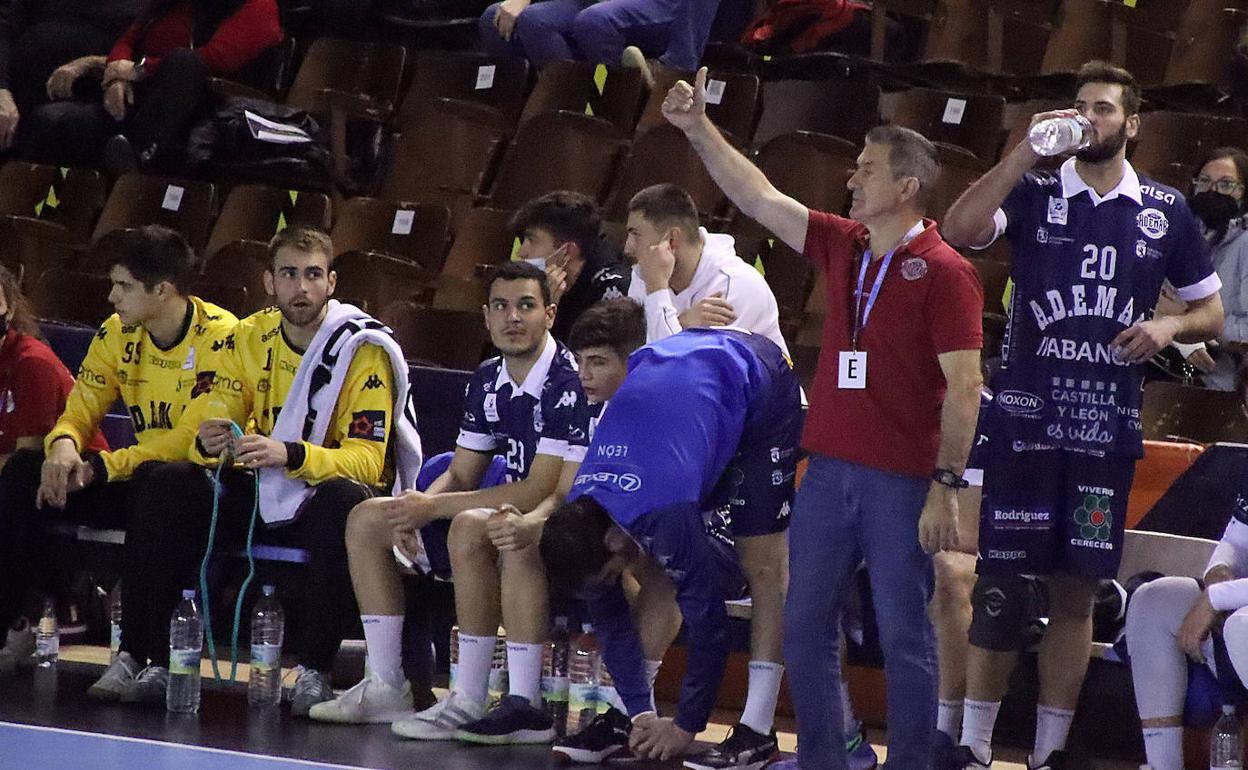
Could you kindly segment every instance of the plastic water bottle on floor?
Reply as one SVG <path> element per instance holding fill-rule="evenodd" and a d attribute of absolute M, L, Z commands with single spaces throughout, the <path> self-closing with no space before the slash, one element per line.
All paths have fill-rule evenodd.
<path fill-rule="evenodd" d="M 281 655 L 284 636 L 284 611 L 274 595 L 274 585 L 265 585 L 262 590 L 263 595 L 253 610 L 251 633 L 251 658 L 248 688 L 248 701 L 253 706 L 262 707 L 279 705 L 281 696 Z"/>
<path fill-rule="evenodd" d="M 118 657 L 120 650 L 122 612 L 121 595 L 121 584 L 120 579 L 115 585 L 109 595 L 110 639 L 110 663 Z"/>
<path fill-rule="evenodd" d="M 597 702 L 601 668 L 599 647 L 590 624 L 583 624 L 583 634 L 578 636 L 572 646 L 569 662 L 569 717 L 568 732 L 573 733 L 583 730 L 597 716 Z"/>
<path fill-rule="evenodd" d="M 600 678 L 596 700 L 598 713 L 604 713 L 615 704 L 618 698 L 612 677 L 606 665 L 600 665 Z"/>
<path fill-rule="evenodd" d="M 546 710 L 553 720 L 557 735 L 563 738 L 566 734 L 569 706 L 569 680 L 568 671 L 570 648 L 570 640 L 567 617 L 560 616 L 555 618 L 555 626 L 551 635 L 551 640 L 545 647 L 543 654 L 542 681 L 541 686 L 543 699 Z"/>
<path fill-rule="evenodd" d="M 54 602 L 50 599 L 46 599 L 41 617 L 36 630 L 36 661 L 39 667 L 47 668 L 55 665 L 59 656 L 59 645 L 60 641 L 58 624 Z"/>
<path fill-rule="evenodd" d="M 1228 704 L 1222 706 L 1222 715 L 1214 726 L 1211 736 L 1210 756 L 1211 770 L 1237 770 L 1243 767 L 1243 760 L 1240 722 L 1235 713 L 1234 707 Z"/>
<path fill-rule="evenodd" d="M 1051 118 L 1039 122 L 1029 130 L 1028 139 L 1033 151 L 1042 156 L 1053 156 L 1086 148 L 1091 144 L 1094 132 L 1089 121 L 1081 115 Z"/>
<path fill-rule="evenodd" d="M 200 664 L 203 640 L 203 628 L 193 588 L 182 591 L 182 599 L 174 610 L 170 625 L 170 661 L 167 694 L 167 708 L 169 712 L 184 713 L 198 713 L 201 695 Z"/>

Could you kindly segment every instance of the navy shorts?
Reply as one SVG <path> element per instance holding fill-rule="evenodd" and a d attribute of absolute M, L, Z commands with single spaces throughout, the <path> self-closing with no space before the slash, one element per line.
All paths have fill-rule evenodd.
<path fill-rule="evenodd" d="M 992 452 L 985 463 L 984 500 L 981 510 L 978 573 L 983 574 L 1012 575 L 1042 575 L 1064 573 L 1102 579 L 1116 578 L 1121 557 L 1128 498 L 1135 470 L 1136 458 L 1111 455 L 1100 456 L 1057 449 L 1025 449 Z"/>
<path fill-rule="evenodd" d="M 419 530 L 419 534 L 424 552 L 424 563 L 416 566 L 439 580 L 450 581 L 452 577 L 451 561 L 449 556 L 448 539 L 451 522 L 448 518 L 432 522 Z M 446 452 L 428 459 L 422 467 L 416 482 L 416 489 L 423 491 L 448 469 L 454 452 Z M 506 466 L 505 459 L 494 455 L 479 488 L 498 486 L 506 482 Z"/>

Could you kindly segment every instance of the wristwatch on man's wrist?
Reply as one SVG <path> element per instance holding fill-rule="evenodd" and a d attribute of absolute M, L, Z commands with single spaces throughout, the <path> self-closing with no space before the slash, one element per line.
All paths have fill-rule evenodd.
<path fill-rule="evenodd" d="M 970 485 L 962 476 L 948 469 L 939 468 L 932 474 L 932 480 L 938 483 L 955 490 L 966 488 Z"/>

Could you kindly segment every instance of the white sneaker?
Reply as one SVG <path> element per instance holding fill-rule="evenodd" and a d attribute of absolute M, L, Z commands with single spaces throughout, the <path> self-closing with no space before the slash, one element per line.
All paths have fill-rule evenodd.
<path fill-rule="evenodd" d="M 393 733 L 402 737 L 420 740 L 454 740 L 458 728 L 482 718 L 484 711 L 484 704 L 474 702 L 459 692 L 451 691 L 447 698 L 425 710 L 392 723 L 391 728 Z"/>
<path fill-rule="evenodd" d="M 641 49 L 635 46 L 628 46 L 623 50 L 621 58 L 621 65 L 626 68 L 639 69 L 647 89 L 653 91 L 656 86 L 656 80 L 649 63 Z"/>
<path fill-rule="evenodd" d="M 112 661 L 103 674 L 87 691 L 87 695 L 93 699 L 109 701 L 117 701 L 128 694 L 134 688 L 140 668 L 139 664 L 134 660 L 128 652 L 121 652 L 116 659 Z"/>
<path fill-rule="evenodd" d="M 333 700 L 322 702 L 311 706 L 308 715 L 313 720 L 338 723 L 361 724 L 391 723 L 412 714 L 412 696 L 410 683 L 405 681 L 401 689 L 392 686 L 375 676 L 369 676 Z"/>

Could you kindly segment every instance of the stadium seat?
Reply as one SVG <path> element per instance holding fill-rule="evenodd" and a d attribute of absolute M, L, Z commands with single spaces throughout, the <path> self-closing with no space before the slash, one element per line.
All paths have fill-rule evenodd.
<path fill-rule="evenodd" d="M 1241 0 L 1233 0 L 1229 8 L 1227 0 L 1191 0 L 1178 29 L 1160 88 L 1149 90 L 1150 99 L 1180 105 L 1194 102 L 1221 105 L 1224 101 L 1231 77 L 1230 67 L 1231 55 L 1239 35 L 1248 21 L 1248 4 Z"/>
<path fill-rule="evenodd" d="M 988 312 L 997 313 L 1001 311 L 1001 299 L 1010 276 L 1010 265 L 996 261 L 974 258 L 968 258 L 979 277 L 983 288 L 984 298 L 984 310 Z"/>
<path fill-rule="evenodd" d="M 245 290 L 245 295 L 231 297 L 230 301 L 243 301 L 237 308 L 229 308 L 240 317 L 258 311 L 271 304 L 271 298 L 264 287 L 263 274 L 269 263 L 267 244 L 249 240 L 238 240 L 224 245 L 207 258 L 204 273 L 205 279 L 216 280 L 228 275 L 232 285 Z"/>
<path fill-rule="evenodd" d="M 267 245 L 268 241 L 280 230 L 287 226 L 300 225 L 329 230 L 331 217 L 329 197 L 321 193 L 283 189 L 256 184 L 245 184 L 233 187 L 226 198 L 208 241 L 205 254 L 210 258 L 227 245 L 245 241 Z"/>
<path fill-rule="evenodd" d="M 36 232 L 49 231 L 46 237 L 73 243 L 86 243 L 97 218 L 103 208 L 108 192 L 108 183 L 102 174 L 94 169 L 78 168 L 63 168 L 9 160 L 0 170 L 0 214 L 3 218 L 24 220 Z"/>
<path fill-rule="evenodd" d="M 249 291 L 247 286 L 234 283 L 221 282 L 228 279 L 218 276 L 223 281 L 215 281 L 201 277 L 192 286 L 191 293 L 203 299 L 227 310 L 240 318 L 254 311 L 253 304 L 249 299 Z"/>
<path fill-rule="evenodd" d="M 896 53 L 885 49 L 889 23 L 889 15 L 909 17 L 928 26 L 939 5 L 939 0 L 877 0 L 871 4 L 870 57 L 875 62 L 893 61 L 896 57 Z"/>
<path fill-rule="evenodd" d="M 890 119 L 891 123 L 916 130 L 933 142 L 943 142 L 965 148 L 980 158 L 991 163 L 997 159 L 1002 139 L 1002 117 L 1005 107 L 1005 98 L 984 94 L 963 94 L 916 87 L 901 93 Z"/>
<path fill-rule="evenodd" d="M 35 280 L 30 299 L 36 315 L 42 318 L 92 327 L 97 327 L 115 311 L 108 300 L 110 285 L 109 279 L 102 275 L 71 270 L 63 268 L 52 268 L 45 271 Z"/>
<path fill-rule="evenodd" d="M 1222 146 L 1248 146 L 1248 122 L 1241 118 L 1229 118 L 1189 113 L 1155 111 L 1142 114 L 1140 132 L 1134 148 L 1130 148 L 1129 159 L 1138 170 L 1164 183 L 1173 185 L 1185 192 L 1198 164 L 1209 151 Z"/>
<path fill-rule="evenodd" d="M 829 134 L 859 144 L 869 129 L 880 123 L 879 104 L 882 90 L 870 73 L 847 69 L 841 76 L 812 79 L 785 78 L 764 80 L 762 87 L 762 111 L 754 137 L 755 144 L 761 146 L 777 136 L 794 131 L 808 131 Z"/>
<path fill-rule="evenodd" d="M 400 301 L 388 304 L 380 311 L 379 320 L 391 328 L 408 361 L 415 364 L 467 370 L 476 369 L 490 340 L 479 308 L 475 312 L 425 307 L 409 301 Z"/>
<path fill-rule="evenodd" d="M 433 302 L 435 308 L 471 311 L 479 311 L 486 299 L 483 278 L 488 267 L 508 261 L 512 253 L 515 236 L 509 225 L 513 211 L 488 208 L 476 208 L 466 212 L 464 219 L 454 238 L 440 275 Z"/>
<path fill-rule="evenodd" d="M 519 121 L 529 83 L 529 66 L 527 60 L 520 58 L 492 58 L 479 53 L 436 51 L 419 51 L 413 54 L 411 82 L 405 93 L 398 115 L 399 129 L 404 130 L 419 123 L 444 100 L 468 102 L 497 111 L 502 126 L 515 126 Z"/>
<path fill-rule="evenodd" d="M 125 174 L 117 180 L 95 227 L 92 238 L 93 244 L 113 231 L 153 224 L 160 224 L 180 232 L 197 252 L 203 253 L 217 205 L 215 186 L 209 182 L 132 174 Z M 97 269 L 101 268 L 99 264 L 88 266 Z"/>
<path fill-rule="evenodd" d="M 457 231 L 464 214 L 484 192 L 506 142 L 506 132 L 499 124 L 501 118 L 490 113 L 491 108 L 463 101 L 444 100 L 429 105 L 419 118 L 415 118 L 391 143 L 389 160 L 378 191 L 380 197 L 398 201 L 440 204 L 451 210 L 453 229 Z"/>
<path fill-rule="evenodd" d="M 705 223 L 719 216 L 725 204 L 725 195 L 711 177 L 704 164 L 681 131 L 670 124 L 664 123 L 648 130 L 634 141 L 630 153 L 624 162 L 619 182 L 603 215 L 610 221 L 624 221 L 627 217 L 627 205 L 632 196 L 642 189 L 663 182 L 674 183 L 689 192 Z"/>
<path fill-rule="evenodd" d="M 430 293 L 443 264 L 450 212 L 443 206 L 420 204 L 412 205 L 377 199 L 355 198 L 341 204 L 332 234 L 336 252 L 335 267 L 338 277 L 337 295 L 343 299 L 361 302 L 364 309 L 376 312 L 390 301 Z"/>
<path fill-rule="evenodd" d="M 628 144 L 618 137 L 618 130 L 601 119 L 566 111 L 541 113 L 524 121 L 504 156 L 502 164 L 489 196 L 490 206 L 514 210 L 533 198 L 555 190 L 570 190 L 588 195 L 602 206 L 610 190 L 615 173 Z"/>
<path fill-rule="evenodd" d="M 707 115 L 716 126 L 740 142 L 748 144 L 752 138 L 759 113 L 759 79 L 755 74 L 721 71 L 708 72 L 707 86 L 708 96 Z M 661 106 L 670 88 L 681 78 L 692 84 L 695 73 L 680 73 L 660 68 L 655 72 L 656 86 L 650 93 L 637 124 L 637 133 L 641 134 L 658 125 L 667 124 L 662 114 Z"/>
<path fill-rule="evenodd" d="M 315 40 L 305 55 L 285 100 L 285 104 L 320 115 L 328 115 L 331 111 L 331 99 L 341 96 L 359 102 L 362 107 L 385 114 L 391 113 L 397 104 L 406 53 L 403 47 L 395 44 L 353 41 L 322 37 Z"/>
<path fill-rule="evenodd" d="M 1112 3 L 1111 60 L 1115 65 L 1127 68 L 1144 88 L 1164 82 L 1167 65 L 1174 47 L 1176 35 L 1189 5 L 1189 0 L 1150 0 L 1131 4 Z"/>
<path fill-rule="evenodd" d="M 584 115 L 591 115 L 605 121 L 613 127 L 619 137 L 631 137 L 636 125 L 644 94 L 644 87 L 639 70 L 622 67 L 609 67 L 588 62 L 563 60 L 549 63 L 542 70 L 533 89 L 524 105 L 520 120 L 523 125 L 538 116 L 564 111 Z"/>
<path fill-rule="evenodd" d="M 1166 381 L 1155 381 L 1145 383 L 1141 416 L 1144 438 L 1155 440 L 1175 439 L 1206 444 L 1222 441 L 1237 442 L 1248 436 L 1248 416 L 1238 394 L 1234 392 L 1218 391 Z"/>
<path fill-rule="evenodd" d="M 941 168 L 934 197 L 929 208 L 934 220 L 943 221 L 945 213 L 963 192 L 992 167 L 992 161 L 987 161 L 963 148 L 937 141 L 935 144 Z"/>

